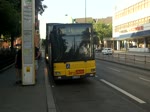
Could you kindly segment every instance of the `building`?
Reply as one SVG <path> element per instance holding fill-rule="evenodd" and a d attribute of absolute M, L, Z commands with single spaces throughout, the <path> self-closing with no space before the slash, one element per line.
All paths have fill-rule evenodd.
<path fill-rule="evenodd" d="M 112 24 L 112 17 L 108 17 L 104 18 L 99 18 L 95 19 L 96 24 L 97 22 L 101 22 L 107 24 Z"/>
<path fill-rule="evenodd" d="M 88 17 L 84 18 L 77 18 L 75 19 L 75 23 L 88 23 L 93 21 L 93 18 L 91 17 Z"/>
<path fill-rule="evenodd" d="M 113 19 L 113 36 L 112 41 L 113 39 L 113 45 L 114 49 L 119 50 L 125 50 L 143 52 L 150 52 L 150 12 L 150 0 L 133 0 L 131 1 L 127 0 L 122 3 L 116 5 L 114 12 Z"/>
<path fill-rule="evenodd" d="M 102 18 L 96 18 L 89 17 L 85 18 L 76 18 L 75 21 L 77 23 L 84 23 L 88 22 L 86 23 L 92 22 L 93 22 L 93 21 L 97 23 L 97 22 L 101 22 L 107 24 L 112 24 L 112 17 Z"/>

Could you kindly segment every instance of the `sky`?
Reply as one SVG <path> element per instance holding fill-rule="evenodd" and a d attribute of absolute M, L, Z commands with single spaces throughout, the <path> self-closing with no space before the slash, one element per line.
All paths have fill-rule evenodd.
<path fill-rule="evenodd" d="M 42 3 L 46 5 L 49 8 L 46 8 L 42 15 L 39 15 L 40 25 L 40 32 L 41 38 L 45 38 L 45 32 L 46 34 L 45 28 L 46 30 L 46 23 L 61 23 L 66 22 L 65 20 L 66 16 L 64 15 L 68 15 L 68 17 L 77 18 L 85 18 L 85 11 L 86 13 L 86 17 L 99 18 L 105 18 L 111 16 L 112 16 L 115 6 L 115 4 L 122 0 L 44 0 Z M 84 10 L 86 9 L 86 11 Z M 86 8 L 85 7 L 86 5 Z"/>

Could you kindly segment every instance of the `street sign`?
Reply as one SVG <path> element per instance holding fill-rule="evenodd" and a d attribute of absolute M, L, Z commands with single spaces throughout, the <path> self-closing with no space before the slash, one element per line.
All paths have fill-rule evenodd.
<path fill-rule="evenodd" d="M 35 1 L 33 0 L 22 0 L 22 61 L 23 65 L 22 70 L 22 84 L 25 85 L 31 85 L 35 84 L 35 73 L 34 56 L 34 31 L 35 15 Z"/>

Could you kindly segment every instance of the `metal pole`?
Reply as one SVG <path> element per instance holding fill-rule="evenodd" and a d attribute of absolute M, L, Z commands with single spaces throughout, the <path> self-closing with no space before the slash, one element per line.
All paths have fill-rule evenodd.
<path fill-rule="evenodd" d="M 86 0 L 85 1 L 85 24 L 86 22 Z"/>

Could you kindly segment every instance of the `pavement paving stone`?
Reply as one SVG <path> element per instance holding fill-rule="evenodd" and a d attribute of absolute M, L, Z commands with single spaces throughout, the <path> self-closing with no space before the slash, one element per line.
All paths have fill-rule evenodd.
<path fill-rule="evenodd" d="M 29 86 L 16 85 L 15 82 L 15 69 L 13 65 L 11 68 L 4 71 L 0 73 L 0 112 L 47 112 L 47 97 L 45 84 L 44 69 L 45 63 L 40 61 L 39 68 L 37 76 L 37 82 L 35 85 Z"/>

